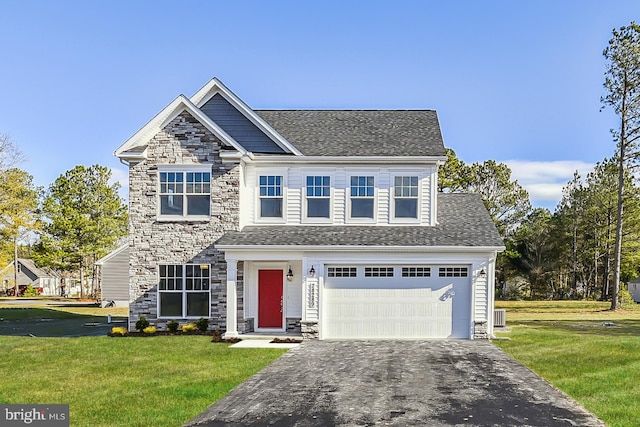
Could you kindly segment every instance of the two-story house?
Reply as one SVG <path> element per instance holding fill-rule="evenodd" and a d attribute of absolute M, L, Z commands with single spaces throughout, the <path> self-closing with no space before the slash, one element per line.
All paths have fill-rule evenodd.
<path fill-rule="evenodd" d="M 437 193 L 437 167 L 447 159 L 436 112 L 429 110 L 253 110 L 215 78 L 189 98 L 181 94 L 114 152 L 129 167 L 130 239 L 130 329 L 141 315 L 162 328 L 170 319 L 185 323 L 204 316 L 230 336 L 251 332 L 300 332 L 307 338 L 485 338 L 492 335 L 495 257 L 505 247 L 479 196 Z"/>

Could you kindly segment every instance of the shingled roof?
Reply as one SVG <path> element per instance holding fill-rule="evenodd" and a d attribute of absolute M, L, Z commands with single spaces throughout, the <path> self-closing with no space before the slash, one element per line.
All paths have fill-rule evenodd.
<path fill-rule="evenodd" d="M 348 246 L 376 246 L 401 247 L 405 246 L 470 247 L 486 247 L 503 248 L 504 244 L 480 197 L 475 194 L 448 194 L 438 193 L 438 214 L 439 224 L 435 226 L 259 226 L 248 226 L 239 232 L 230 232 L 221 237 L 214 245 L 219 246 Z"/>
<path fill-rule="evenodd" d="M 432 110 L 254 110 L 271 126 L 306 156 L 446 156 L 445 150 L 436 111 Z"/>

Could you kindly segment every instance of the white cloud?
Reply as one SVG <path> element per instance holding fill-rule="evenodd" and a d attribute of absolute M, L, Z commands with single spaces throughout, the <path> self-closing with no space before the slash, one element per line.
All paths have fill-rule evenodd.
<path fill-rule="evenodd" d="M 553 210 L 562 197 L 562 189 L 573 176 L 575 170 L 583 177 L 596 166 L 594 164 L 576 160 L 552 161 L 546 162 L 536 161 L 508 160 L 503 162 L 508 165 L 512 172 L 512 178 L 517 180 L 529 193 L 533 205 L 536 206 L 546 207 Z"/>

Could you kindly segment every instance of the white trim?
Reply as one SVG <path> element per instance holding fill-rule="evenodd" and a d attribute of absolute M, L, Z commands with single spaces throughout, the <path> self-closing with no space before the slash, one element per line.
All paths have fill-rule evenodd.
<path fill-rule="evenodd" d="M 186 295 L 189 293 L 207 293 L 208 299 L 208 305 L 207 303 L 208 313 L 205 318 L 211 318 L 211 297 L 212 279 L 211 281 L 212 264 L 208 264 L 208 290 L 195 290 L 188 291 L 186 288 L 186 266 L 191 265 L 201 266 L 205 263 L 187 263 L 181 264 L 159 263 L 156 266 L 157 270 L 156 274 L 157 284 L 157 288 L 156 293 L 157 297 L 156 312 L 156 317 L 159 319 L 198 319 L 205 316 L 200 315 L 196 316 L 186 316 L 187 309 L 187 300 Z M 160 290 L 160 265 L 173 266 L 179 265 L 183 267 L 182 278 L 182 289 L 178 291 L 174 290 Z M 181 294 L 183 298 L 182 299 L 181 316 L 161 316 L 161 305 L 160 294 L 163 293 L 168 293 Z"/>
<path fill-rule="evenodd" d="M 247 157 L 247 161 L 263 164 L 323 164 L 327 165 L 340 164 L 362 164 L 381 165 L 381 163 L 387 163 L 395 165 L 421 165 L 421 166 L 437 164 L 439 161 L 446 160 L 446 157 L 434 156 L 302 156 L 298 157 L 277 155 L 264 155 L 256 156 L 249 152 Z"/>
<path fill-rule="evenodd" d="M 218 79 L 214 77 L 193 95 L 190 99 L 199 109 L 216 94 L 223 96 L 228 102 L 271 139 L 281 148 L 285 151 L 302 157 L 302 153 L 292 144 L 288 141 L 258 115 L 245 103 L 230 90 Z"/>
<path fill-rule="evenodd" d="M 284 169 L 261 170 L 255 170 L 255 177 L 253 202 L 254 206 L 254 224 L 282 225 L 287 223 L 287 211 L 288 207 L 287 203 L 288 185 L 288 171 Z M 281 190 L 282 196 L 281 217 L 261 217 L 261 211 L 260 180 L 260 176 L 280 176 L 282 189 Z"/>
<path fill-rule="evenodd" d="M 206 128 L 225 144 L 234 148 L 243 155 L 247 154 L 247 151 L 222 129 L 205 115 L 187 98 L 183 95 L 179 95 L 152 119 L 119 147 L 115 150 L 114 155 L 119 158 L 124 159 L 142 159 L 146 158 L 146 147 L 149 141 L 171 121 L 184 111 L 188 112 Z M 144 148 L 132 156 L 125 152 L 137 147 Z"/>
<path fill-rule="evenodd" d="M 389 209 L 388 216 L 390 224 L 397 225 L 401 225 L 405 224 L 412 225 L 420 224 L 422 211 L 425 207 L 422 206 L 422 202 L 424 171 L 420 170 L 412 170 L 402 171 L 390 170 L 389 187 L 389 202 L 388 200 Z M 417 177 L 418 181 L 417 186 L 417 194 L 415 198 L 417 204 L 416 209 L 416 218 L 396 218 L 395 215 L 396 210 L 395 183 L 395 177 Z"/>
<path fill-rule="evenodd" d="M 256 251 L 269 252 L 274 251 L 301 252 L 305 251 L 310 252 L 399 252 L 426 253 L 442 252 L 447 253 L 460 253 L 467 252 L 474 253 L 503 251 L 507 248 L 504 246 L 476 246 L 472 247 L 468 246 L 358 246 L 352 245 L 346 246 L 317 245 L 313 246 L 303 245 L 222 245 L 216 244 L 215 248 L 220 250 L 241 252 L 246 251 Z"/>
<path fill-rule="evenodd" d="M 129 245 L 128 243 L 127 243 L 110 252 L 110 253 L 106 255 L 94 263 L 95 265 L 99 265 L 101 266 L 108 261 L 122 252 L 123 250 L 128 249 Z"/>
<path fill-rule="evenodd" d="M 310 225 L 327 224 L 333 224 L 334 218 L 335 183 L 336 179 L 335 170 L 314 170 L 302 171 L 301 202 L 301 223 Z M 308 217 L 307 177 L 329 177 L 329 217 Z"/>
<path fill-rule="evenodd" d="M 157 169 L 156 206 L 156 220 L 159 222 L 185 222 L 183 221 L 199 222 L 210 221 L 212 208 L 212 198 L 211 193 L 213 176 L 211 163 L 203 163 L 199 164 L 192 164 L 184 165 L 182 164 L 158 165 Z M 184 197 L 183 202 L 183 215 L 163 215 L 161 212 L 161 203 L 160 198 L 163 194 L 161 192 L 161 184 L 160 173 L 181 173 L 184 175 L 190 172 L 201 172 L 210 174 L 209 189 L 209 215 L 190 215 L 185 212 L 188 208 L 186 186 L 187 185 L 186 176 L 183 177 L 183 181 L 184 191 L 180 194 Z M 201 194 L 206 196 L 206 193 Z"/>
<path fill-rule="evenodd" d="M 378 215 L 379 195 L 381 176 L 379 169 L 373 170 L 354 170 L 353 169 L 345 171 L 345 224 L 359 225 L 376 224 L 378 221 Z M 372 212 L 372 217 L 352 217 L 351 177 L 373 177 L 373 191 L 374 193 L 372 197 L 364 196 L 355 196 L 354 199 L 370 199 L 373 201 Z"/>

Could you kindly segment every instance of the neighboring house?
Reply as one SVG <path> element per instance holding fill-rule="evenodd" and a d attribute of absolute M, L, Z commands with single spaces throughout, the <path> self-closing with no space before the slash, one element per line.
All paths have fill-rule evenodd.
<path fill-rule="evenodd" d="M 101 306 L 112 305 L 118 307 L 125 307 L 129 305 L 129 245 L 125 244 L 116 249 L 99 260 L 95 263 L 99 268 L 100 285 L 101 295 Z"/>
<path fill-rule="evenodd" d="M 636 303 L 640 303 L 640 278 L 636 278 L 628 283 L 628 290 L 631 295 L 633 299 Z"/>
<path fill-rule="evenodd" d="M 44 267 L 37 267 L 32 259 L 26 259 L 18 258 L 18 286 L 31 286 L 36 289 L 41 289 L 41 295 L 50 296 L 58 296 L 60 293 L 60 275 L 51 269 Z M 12 262 L 0 271 L 0 279 L 2 282 L 2 287 L 3 291 L 15 286 L 14 277 L 14 262 Z"/>
<path fill-rule="evenodd" d="M 130 236 L 130 329 L 141 316 L 162 328 L 170 319 L 184 323 L 204 316 L 230 336 L 251 332 L 301 332 L 305 338 L 335 339 L 364 338 L 488 338 L 493 332 L 495 255 L 505 247 L 479 196 L 467 194 L 437 194 L 437 167 L 445 162 L 446 154 L 435 110 L 253 110 L 215 78 L 190 98 L 180 95 L 114 152 L 129 168 Z"/>

